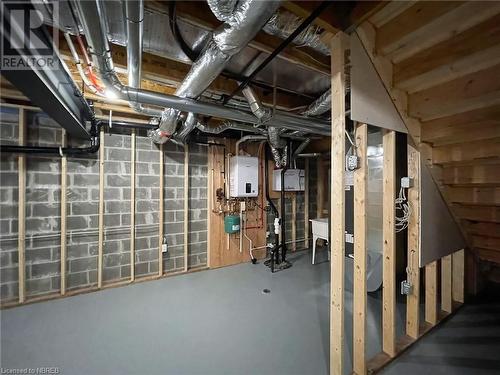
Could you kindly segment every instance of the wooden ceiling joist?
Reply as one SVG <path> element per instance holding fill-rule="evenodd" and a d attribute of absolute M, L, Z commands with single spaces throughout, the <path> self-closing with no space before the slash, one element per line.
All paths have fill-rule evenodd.
<path fill-rule="evenodd" d="M 457 35 L 450 39 L 437 44 L 410 57 L 394 65 L 394 85 L 409 92 L 420 91 L 433 85 L 454 79 L 463 75 L 486 69 L 500 62 L 500 15 L 494 15 L 493 17 Z"/>
<path fill-rule="evenodd" d="M 415 29 L 407 28 L 408 33 L 404 34 L 394 31 L 398 36 L 397 41 L 390 44 L 390 49 L 385 49 L 385 55 L 395 63 L 398 63 L 432 46 L 449 39 L 458 34 L 488 19 L 492 16 L 500 12 L 500 2 L 489 2 L 471 1 L 459 6 L 440 16 L 433 19 L 420 19 L 419 15 L 416 15 L 414 20 L 406 21 L 412 24 L 418 23 L 420 27 Z M 435 2 L 429 2 L 435 4 Z"/>
<path fill-rule="evenodd" d="M 411 116 L 419 118 L 425 121 L 453 115 L 493 105 L 500 104 L 500 64 L 485 70 L 470 74 L 446 83 L 431 87 L 425 90 L 411 94 L 409 97 L 409 112 Z"/>

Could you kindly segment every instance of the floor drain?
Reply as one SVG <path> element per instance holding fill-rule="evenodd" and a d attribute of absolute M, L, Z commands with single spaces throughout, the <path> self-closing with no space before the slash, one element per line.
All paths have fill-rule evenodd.
<path fill-rule="evenodd" d="M 262 290 L 263 295 L 264 294 L 270 294 L 271 290 L 270 292 L 270 289 L 266 289 L 268 288 Z"/>

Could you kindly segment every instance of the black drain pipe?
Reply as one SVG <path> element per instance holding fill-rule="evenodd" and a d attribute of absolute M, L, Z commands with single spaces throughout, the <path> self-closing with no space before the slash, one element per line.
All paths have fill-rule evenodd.
<path fill-rule="evenodd" d="M 94 154 L 100 149 L 100 128 L 109 124 L 107 121 L 99 121 L 93 123 L 90 131 L 92 138 L 90 146 L 86 147 L 56 147 L 34 146 L 6 145 L 0 145 L 0 153 L 14 153 L 35 154 L 61 156 L 81 156 Z M 146 129 L 157 128 L 157 125 L 145 124 L 120 121 L 113 121 L 110 127 L 115 127 L 131 129 Z"/>
<path fill-rule="evenodd" d="M 275 219 L 279 217 L 278 211 L 276 207 L 272 201 L 269 194 L 269 170 L 268 172 L 269 164 L 269 151 L 266 146 L 265 155 L 265 183 L 268 184 L 265 190 L 266 194 L 266 200 L 271 208 L 272 211 L 275 217 Z M 271 250 L 270 254 L 269 265 L 271 269 L 271 272 L 274 272 L 275 256 L 278 261 L 279 238 L 279 234 L 276 234 L 274 228 L 274 223 L 273 221 L 274 245 L 274 246 Z"/>

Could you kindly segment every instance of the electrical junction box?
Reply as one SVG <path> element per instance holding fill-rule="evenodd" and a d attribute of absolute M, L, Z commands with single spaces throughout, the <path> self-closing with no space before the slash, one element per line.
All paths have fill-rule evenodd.
<path fill-rule="evenodd" d="M 285 171 L 284 182 L 285 186 L 284 191 L 305 191 L 305 171 L 301 169 L 289 169 Z M 281 191 L 281 169 L 273 170 L 273 191 Z"/>
<path fill-rule="evenodd" d="M 240 156 L 235 156 L 230 158 L 230 197 L 258 197 L 258 157 Z"/>

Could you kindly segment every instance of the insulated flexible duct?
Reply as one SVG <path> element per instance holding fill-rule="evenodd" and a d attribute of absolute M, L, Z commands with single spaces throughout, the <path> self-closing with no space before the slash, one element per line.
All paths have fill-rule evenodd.
<path fill-rule="evenodd" d="M 275 12 L 281 3 L 257 0 L 245 0 L 238 3 L 235 10 L 213 34 L 211 39 L 207 44 L 199 57 L 193 64 L 189 72 L 176 91 L 175 96 L 187 98 L 196 98 L 204 92 L 226 67 L 231 57 L 241 51 L 253 38 Z M 168 108 L 162 113 L 159 131 L 149 133 L 152 140 L 157 143 L 164 143 L 167 135 L 175 132 L 180 114 L 178 110 Z M 184 123 L 183 127 L 188 126 Z"/>

